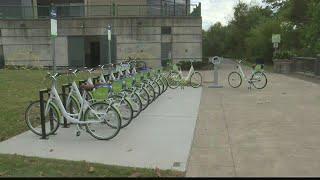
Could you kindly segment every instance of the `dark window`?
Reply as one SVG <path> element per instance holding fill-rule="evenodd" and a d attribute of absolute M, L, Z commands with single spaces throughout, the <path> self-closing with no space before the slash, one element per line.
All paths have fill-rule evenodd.
<path fill-rule="evenodd" d="M 171 27 L 165 26 L 166 27 L 162 27 L 161 30 L 161 34 L 171 34 L 171 30 L 172 31 Z"/>

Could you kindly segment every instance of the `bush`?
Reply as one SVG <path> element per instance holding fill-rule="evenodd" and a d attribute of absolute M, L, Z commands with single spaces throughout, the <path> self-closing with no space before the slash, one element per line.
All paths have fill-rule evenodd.
<path fill-rule="evenodd" d="M 279 51 L 277 52 L 276 52 L 273 58 L 276 59 L 290 59 L 296 55 L 294 54 L 290 51 Z"/>
<path fill-rule="evenodd" d="M 193 65 L 194 69 L 199 70 L 209 70 L 213 69 L 213 64 L 208 62 L 201 61 L 200 61 L 193 62 Z M 191 66 L 191 65 L 190 61 L 181 61 L 176 64 L 180 66 L 182 70 L 189 70 Z"/>
<path fill-rule="evenodd" d="M 168 59 L 161 61 L 161 64 L 163 67 L 167 67 L 171 65 L 172 63 L 172 59 Z"/>

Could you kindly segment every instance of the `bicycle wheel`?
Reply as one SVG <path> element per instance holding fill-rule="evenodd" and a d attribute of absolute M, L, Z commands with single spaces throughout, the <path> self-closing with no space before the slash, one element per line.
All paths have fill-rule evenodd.
<path fill-rule="evenodd" d="M 155 99 L 155 91 L 153 87 L 153 86 L 148 83 L 147 82 L 145 89 L 146 89 L 148 94 L 149 94 L 149 104 L 153 102 Z"/>
<path fill-rule="evenodd" d="M 176 89 L 180 84 L 182 80 L 182 78 L 180 74 L 178 72 L 172 71 L 169 75 L 167 79 L 168 83 L 168 86 L 172 89 Z"/>
<path fill-rule="evenodd" d="M 165 89 L 164 87 L 164 91 L 167 91 L 168 87 L 168 82 L 166 77 L 164 76 L 162 76 L 161 81 L 162 79 Z"/>
<path fill-rule="evenodd" d="M 135 92 L 134 92 L 128 96 L 128 98 L 132 105 L 133 111 L 133 118 L 135 118 L 139 115 L 142 110 L 142 101 L 138 94 Z"/>
<path fill-rule="evenodd" d="M 135 118 L 139 115 L 142 110 L 142 102 L 141 98 L 137 93 L 130 89 L 126 89 L 122 91 L 125 92 L 126 96 L 126 97 L 130 102 L 132 106 L 133 112 L 133 118 Z"/>
<path fill-rule="evenodd" d="M 199 72 L 195 72 L 191 75 L 190 80 L 190 84 L 193 88 L 197 88 L 201 86 L 202 84 L 202 76 Z"/>
<path fill-rule="evenodd" d="M 257 71 L 257 72 L 254 73 L 251 78 L 251 81 L 253 85 L 256 89 L 262 89 L 266 87 L 267 83 L 267 79 L 266 75 L 262 72 Z"/>
<path fill-rule="evenodd" d="M 40 104 L 40 100 L 33 102 L 27 107 L 27 108 L 25 112 L 25 120 L 27 125 L 32 132 L 40 136 L 42 135 L 41 122 Z M 59 111 L 55 106 L 50 103 L 48 106 L 47 110 L 45 113 L 46 131 L 46 135 L 50 135 L 55 133 L 59 127 L 60 123 L 60 116 Z M 44 107 L 45 107 L 47 103 L 45 100 L 44 103 Z M 52 120 L 50 123 L 50 119 Z"/>
<path fill-rule="evenodd" d="M 157 78 L 156 82 L 159 84 L 160 88 L 160 95 L 164 92 L 165 86 L 164 88 L 164 84 L 161 78 Z"/>
<path fill-rule="evenodd" d="M 160 96 L 161 90 L 160 85 L 154 80 L 152 80 L 151 84 L 154 89 L 155 95 L 155 99 L 156 99 Z"/>
<path fill-rule="evenodd" d="M 237 72 L 231 72 L 228 77 L 228 81 L 230 86 L 234 88 L 236 88 L 240 87 L 240 86 L 242 83 L 242 79 L 241 75 Z"/>
<path fill-rule="evenodd" d="M 121 117 L 119 112 L 115 107 L 104 102 L 98 102 L 93 104 L 85 111 L 84 116 L 84 121 L 99 121 L 101 122 L 86 124 L 86 128 L 87 132 L 95 138 L 99 140 L 109 140 L 115 137 L 119 132 L 121 128 Z"/>
<path fill-rule="evenodd" d="M 140 88 L 136 90 L 136 92 L 140 98 L 141 100 L 142 106 L 142 110 L 144 110 L 148 107 L 150 100 L 149 101 L 150 97 L 146 89 L 144 88 Z"/>
<path fill-rule="evenodd" d="M 113 100 L 113 106 L 117 108 L 119 108 L 118 109 L 120 113 L 122 118 L 121 119 L 121 128 L 123 128 L 127 126 L 132 122 L 133 116 L 133 109 L 131 104 L 127 99 L 122 97 L 123 96 L 116 95 L 114 95 L 108 98 L 114 99 Z"/>

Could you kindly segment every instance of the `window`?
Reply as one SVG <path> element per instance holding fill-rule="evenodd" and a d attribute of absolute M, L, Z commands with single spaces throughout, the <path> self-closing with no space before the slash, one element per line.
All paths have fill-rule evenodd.
<path fill-rule="evenodd" d="M 170 28 L 172 27 L 165 26 L 163 27 L 161 27 L 161 34 L 171 34 L 172 29 Z"/>

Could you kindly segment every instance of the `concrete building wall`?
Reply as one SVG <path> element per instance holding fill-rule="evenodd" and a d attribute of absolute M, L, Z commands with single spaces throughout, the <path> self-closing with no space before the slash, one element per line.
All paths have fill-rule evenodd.
<path fill-rule="evenodd" d="M 106 28 L 107 24 L 111 24 L 117 40 L 117 60 L 122 60 L 126 57 L 130 56 L 134 56 L 144 60 L 151 66 L 160 66 L 161 62 L 161 45 L 168 42 L 172 47 L 171 53 L 174 61 L 194 59 L 202 60 L 202 26 L 201 17 L 191 17 L 149 18 L 145 17 L 129 18 L 128 17 L 108 18 L 103 18 L 85 18 L 63 19 L 58 20 L 58 32 L 59 36 L 56 40 L 55 47 L 57 63 L 58 66 L 68 66 L 68 36 L 81 36 L 106 35 Z M 50 31 L 49 20 L 0 20 L 1 37 L 0 42 L 3 46 L 5 63 L 7 65 L 31 65 L 35 66 L 39 65 L 52 66 Z M 172 32 L 168 35 L 161 34 L 161 26 L 168 26 L 172 27 Z"/>

